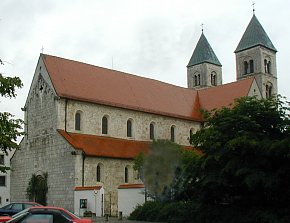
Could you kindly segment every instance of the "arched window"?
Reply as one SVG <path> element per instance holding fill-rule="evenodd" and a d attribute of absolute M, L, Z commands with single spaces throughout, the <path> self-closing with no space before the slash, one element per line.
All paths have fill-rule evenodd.
<path fill-rule="evenodd" d="M 271 74 L 271 63 L 270 59 L 264 59 L 264 67 L 265 73 Z"/>
<path fill-rule="evenodd" d="M 194 86 L 199 86 L 201 82 L 200 77 L 200 73 L 199 75 L 196 71 L 196 74 L 194 76 Z"/>
<path fill-rule="evenodd" d="M 266 98 L 268 98 L 272 97 L 272 84 L 271 83 L 267 83 L 266 86 Z"/>
<path fill-rule="evenodd" d="M 198 73 L 198 85 L 202 84 L 201 83 L 200 73 L 199 75 Z"/>
<path fill-rule="evenodd" d="M 211 84 L 212 86 L 216 86 L 217 84 L 217 77 L 216 72 L 212 72 L 211 75 Z"/>
<path fill-rule="evenodd" d="M 250 73 L 254 73 L 254 61 L 252 60 L 250 60 Z"/>
<path fill-rule="evenodd" d="M 270 75 L 272 73 L 271 68 L 271 61 L 268 61 L 267 66 L 267 70 Z"/>
<path fill-rule="evenodd" d="M 248 62 L 247 61 L 244 61 L 244 74 L 248 74 L 248 67 L 249 69 Z"/>
<path fill-rule="evenodd" d="M 97 182 L 101 182 L 102 178 L 103 166 L 100 162 L 97 166 L 96 171 L 96 180 Z"/>
<path fill-rule="evenodd" d="M 108 118 L 105 116 L 103 116 L 102 121 L 102 134 L 108 134 Z"/>
<path fill-rule="evenodd" d="M 197 86 L 198 84 L 198 82 L 197 75 L 194 75 L 194 86 Z"/>
<path fill-rule="evenodd" d="M 124 175 L 125 179 L 125 183 L 128 183 L 129 181 L 129 171 L 127 165 L 125 168 L 125 177 Z"/>
<path fill-rule="evenodd" d="M 151 122 L 153 123 L 150 123 L 150 139 L 153 140 L 155 139 L 155 123 Z"/>
<path fill-rule="evenodd" d="M 133 136 L 132 131 L 133 133 L 133 124 L 131 119 L 128 119 L 127 122 L 127 137 L 132 137 Z"/>
<path fill-rule="evenodd" d="M 175 126 L 171 126 L 171 141 L 174 142 L 175 142 Z"/>
<path fill-rule="evenodd" d="M 75 130 L 81 130 L 81 113 L 80 112 L 76 112 L 75 117 Z"/>

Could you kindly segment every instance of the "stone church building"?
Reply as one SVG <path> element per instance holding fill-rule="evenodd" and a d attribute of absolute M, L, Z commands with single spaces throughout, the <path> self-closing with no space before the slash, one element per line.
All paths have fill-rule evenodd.
<path fill-rule="evenodd" d="M 11 160 L 11 201 L 27 200 L 26 195 L 26 189 L 32 174 L 41 175 L 47 173 L 48 192 L 46 196 L 48 205 L 60 206 L 75 212 L 83 202 L 75 199 L 78 192 L 88 190 L 97 194 L 102 188 L 101 205 L 101 215 L 107 213 L 116 216 L 118 212 L 118 188 L 129 188 L 140 187 L 142 183 L 133 168 L 133 159 L 141 152 L 147 152 L 151 141 L 155 139 L 169 139 L 183 146 L 190 146 L 188 139 L 191 134 L 201 128 L 203 120 L 199 109 L 212 109 L 227 106 L 237 98 L 245 96 L 269 97 L 277 93 L 276 49 L 254 14 L 235 50 L 236 60 L 236 81 L 228 84 L 222 84 L 222 66 L 206 38 L 202 33 L 187 66 L 187 74 L 188 88 L 181 87 L 155 80 L 97 66 L 45 54 L 41 54 L 38 61 L 25 105 L 23 109 L 25 118 L 25 135 L 20 144 L 21 149 L 16 151 Z"/>

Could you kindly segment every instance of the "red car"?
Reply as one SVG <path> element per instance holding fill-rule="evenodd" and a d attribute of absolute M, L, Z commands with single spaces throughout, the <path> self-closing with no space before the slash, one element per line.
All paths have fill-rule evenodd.
<path fill-rule="evenodd" d="M 35 206 L 41 206 L 41 205 L 35 202 L 13 202 L 1 208 L 0 209 L 0 216 L 11 216 L 25 209 Z"/>
<path fill-rule="evenodd" d="M 12 218 L 11 220 L 7 221 L 7 223 L 18 223 L 22 222 L 31 223 L 92 223 L 92 219 L 88 218 L 80 218 L 72 213 L 63 208 L 57 207 L 48 206 L 44 206 L 42 207 L 32 207 Z"/>

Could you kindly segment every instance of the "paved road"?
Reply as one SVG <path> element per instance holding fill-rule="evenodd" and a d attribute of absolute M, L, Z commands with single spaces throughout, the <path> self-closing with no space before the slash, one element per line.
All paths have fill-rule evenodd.
<path fill-rule="evenodd" d="M 152 223 L 154 222 L 150 222 L 138 221 L 128 220 L 124 218 L 121 220 L 120 220 L 117 218 L 113 217 L 109 217 L 107 222 L 105 219 L 106 218 L 101 217 L 97 217 L 93 222 L 98 223 Z"/>

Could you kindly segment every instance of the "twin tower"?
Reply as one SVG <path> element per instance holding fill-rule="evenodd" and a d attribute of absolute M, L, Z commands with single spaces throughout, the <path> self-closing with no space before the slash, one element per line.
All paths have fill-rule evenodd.
<path fill-rule="evenodd" d="M 236 57 L 236 77 L 237 81 L 249 77 L 254 77 L 262 94 L 263 98 L 268 98 L 277 93 L 277 79 L 276 56 L 277 51 L 255 15 L 254 14 L 245 31 L 235 51 Z M 210 45 L 202 31 L 202 33 L 190 60 L 187 66 L 187 78 L 188 88 L 199 89 L 220 85 L 222 85 L 222 66 Z"/>

